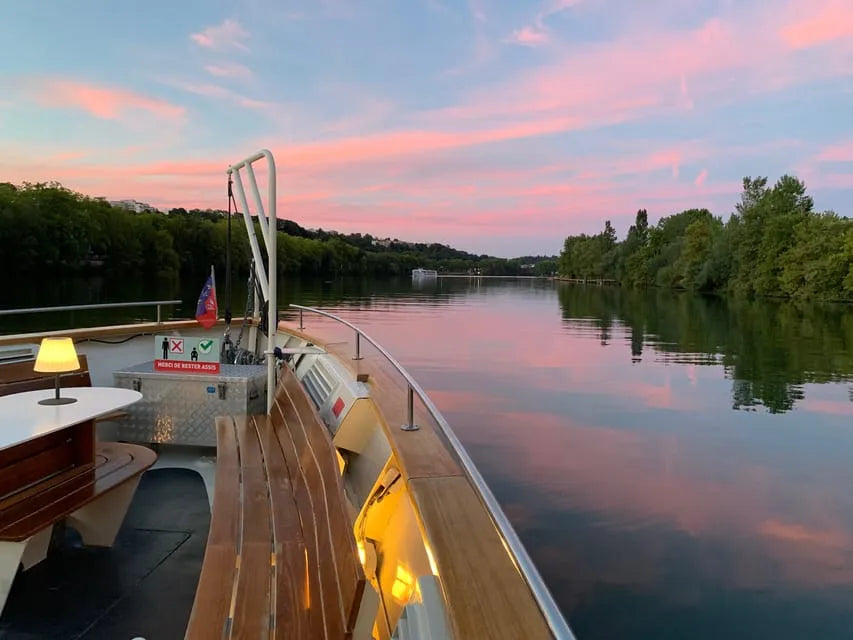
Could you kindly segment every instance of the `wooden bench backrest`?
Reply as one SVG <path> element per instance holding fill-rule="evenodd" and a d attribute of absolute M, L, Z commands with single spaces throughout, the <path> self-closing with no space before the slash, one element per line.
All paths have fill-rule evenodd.
<path fill-rule="evenodd" d="M 55 384 L 55 374 L 46 374 L 33 371 L 35 359 L 22 361 L 0 364 L 0 397 L 14 393 L 53 388 Z M 76 387 L 91 387 L 91 380 L 86 355 L 80 354 L 78 358 L 81 367 L 77 371 L 61 374 L 60 382 L 63 388 Z"/>
<path fill-rule="evenodd" d="M 358 557 L 335 451 L 326 427 L 320 420 L 309 398 L 293 373 L 286 366 L 282 370 L 269 420 L 278 437 L 288 470 L 290 482 L 301 521 L 308 564 L 308 591 L 311 596 L 309 626 L 318 638 L 343 638 L 353 631 L 365 586 L 365 577 Z"/>

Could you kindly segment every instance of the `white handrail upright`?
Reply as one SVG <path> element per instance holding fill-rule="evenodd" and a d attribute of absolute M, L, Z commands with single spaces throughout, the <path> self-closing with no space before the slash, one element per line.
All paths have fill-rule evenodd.
<path fill-rule="evenodd" d="M 276 191 L 276 168 L 272 153 L 265 148 L 241 161 L 228 167 L 227 173 L 235 178 L 234 184 L 249 238 L 250 245 L 255 264 L 255 272 L 261 291 L 268 303 L 268 344 L 265 352 L 267 364 L 267 412 L 271 409 L 274 397 L 275 385 L 275 359 L 273 355 L 277 330 L 277 222 Z M 259 248 L 240 172 L 245 167 L 249 184 L 256 207 L 268 258 L 267 273 L 264 273 L 262 255 Z M 268 188 L 267 207 L 265 212 L 252 166 L 253 162 L 266 158 L 268 169 Z"/>

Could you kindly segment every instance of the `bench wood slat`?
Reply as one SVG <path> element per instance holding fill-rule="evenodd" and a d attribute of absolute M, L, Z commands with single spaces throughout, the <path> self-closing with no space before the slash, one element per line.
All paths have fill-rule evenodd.
<path fill-rule="evenodd" d="M 4 498 L 0 502 L 0 518 L 6 509 L 43 491 L 53 485 L 58 485 L 66 483 L 75 477 L 107 463 L 108 459 L 101 454 L 97 454 L 93 465 L 75 467 L 62 472 L 41 483 L 39 483 L 21 491 L 15 493 Z"/>
<path fill-rule="evenodd" d="M 34 491 L 27 500 L 19 500 L 17 494 L 8 497 L 0 505 L 0 534 L 7 527 L 33 512 L 51 504 L 56 498 L 77 491 L 82 487 L 92 483 L 98 475 L 108 475 L 132 462 L 129 454 L 122 452 L 114 454 L 107 453 L 105 463 L 97 467 L 93 465 L 85 465 L 77 468 L 62 483 L 54 482 L 50 479 L 33 487 Z"/>
<path fill-rule="evenodd" d="M 321 536 L 314 514 L 311 498 L 305 478 L 300 466 L 298 452 L 287 431 L 286 423 L 282 413 L 280 404 L 277 400 L 271 410 L 270 422 L 273 426 L 289 471 L 294 500 L 300 521 L 303 541 L 305 548 L 305 601 L 307 605 L 307 627 L 310 633 L 308 637 L 329 638 L 327 617 L 328 613 L 324 606 L 322 596 L 321 567 L 318 540 Z"/>
<path fill-rule="evenodd" d="M 186 637 L 194 639 L 221 637 L 343 640 L 351 636 L 365 585 L 358 558 L 331 437 L 292 372 L 284 369 L 277 399 L 269 416 L 217 418 L 217 459 L 216 484 L 208 546 Z"/>
<path fill-rule="evenodd" d="M 305 567 L 306 550 L 301 531 L 301 526 L 287 467 L 281 445 L 266 415 L 252 417 L 261 447 L 267 472 L 272 510 L 273 539 L 275 552 L 274 595 L 275 626 L 273 635 L 277 638 L 310 638 L 307 622 Z"/>
<path fill-rule="evenodd" d="M 185 637 L 194 640 L 223 637 L 227 627 L 233 592 L 232 587 L 236 573 L 238 530 L 240 513 L 239 482 L 239 458 L 234 421 L 229 417 L 216 418 L 217 444 L 217 460 L 215 476 L 215 494 L 206 549 L 195 597 Z"/>
<path fill-rule="evenodd" d="M 208 542 L 205 552 L 203 564 L 185 637 L 188 640 L 202 640 L 226 638 L 232 595 L 233 576 L 235 571 L 235 553 L 232 545 L 214 544 Z"/>
<path fill-rule="evenodd" d="M 328 430 L 320 420 L 310 399 L 298 380 L 288 368 L 280 386 L 285 391 L 293 409 L 295 421 L 289 421 L 291 435 L 296 443 L 301 441 L 303 450 L 308 451 L 317 473 L 307 476 L 314 479 L 315 485 L 311 487 L 312 495 L 321 497 L 322 510 L 315 515 L 328 531 L 340 609 L 346 630 L 351 630 L 354 625 L 364 586 L 363 572 L 357 560 L 357 551 L 335 452 Z"/>
<path fill-rule="evenodd" d="M 272 528 L 268 490 L 263 456 L 254 423 L 244 416 L 237 416 L 235 422 L 240 455 L 242 527 L 240 539 L 238 577 L 231 632 L 233 638 L 258 638 L 269 633 L 271 615 L 270 598 L 271 564 L 273 555 Z"/>

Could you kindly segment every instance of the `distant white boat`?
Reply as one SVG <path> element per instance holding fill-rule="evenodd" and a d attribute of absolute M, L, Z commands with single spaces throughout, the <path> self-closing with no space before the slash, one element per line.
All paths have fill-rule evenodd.
<path fill-rule="evenodd" d="M 422 279 L 437 278 L 437 271 L 426 269 L 418 268 L 412 270 L 412 279 Z"/>

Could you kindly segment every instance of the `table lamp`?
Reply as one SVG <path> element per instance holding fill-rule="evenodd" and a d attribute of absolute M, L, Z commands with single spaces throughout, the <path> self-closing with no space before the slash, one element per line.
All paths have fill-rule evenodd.
<path fill-rule="evenodd" d="M 80 368 L 73 340 L 66 337 L 59 338 L 44 338 L 41 343 L 35 364 L 33 368 L 35 372 L 55 374 L 55 397 L 40 400 L 38 404 L 47 405 L 62 405 L 76 402 L 76 398 L 60 397 L 60 373 L 74 371 Z"/>

